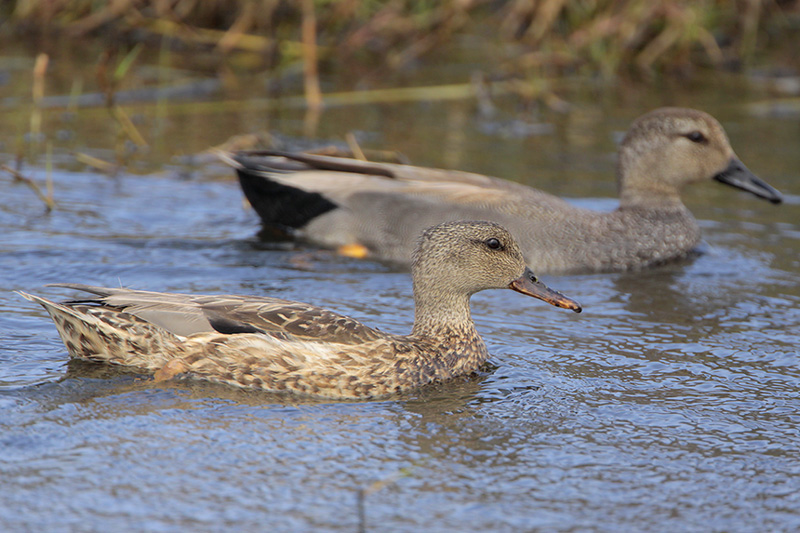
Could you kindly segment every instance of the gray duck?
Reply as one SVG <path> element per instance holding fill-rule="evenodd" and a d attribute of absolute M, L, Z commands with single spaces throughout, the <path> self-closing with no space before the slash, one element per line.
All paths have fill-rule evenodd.
<path fill-rule="evenodd" d="M 268 297 L 244 296 L 200 296 L 70 284 L 57 284 L 96 295 L 62 303 L 21 292 L 22 297 L 45 306 L 72 358 L 122 365 L 153 374 L 158 381 L 183 376 L 255 389 L 333 399 L 363 399 L 380 397 L 474 372 L 488 359 L 487 349 L 471 318 L 469 300 L 473 293 L 487 289 L 507 288 L 580 313 L 580 304 L 542 285 L 526 266 L 519 247 L 509 232 L 496 223 L 475 221 L 445 223 L 425 230 L 414 253 L 412 271 L 415 317 L 411 335 L 394 335 L 367 326 L 351 318 L 312 305 Z"/>
<path fill-rule="evenodd" d="M 517 238 L 530 268 L 541 274 L 635 270 L 686 257 L 701 241 L 697 222 L 679 196 L 686 185 L 714 179 L 775 203 L 783 201 L 780 193 L 750 172 L 736 156 L 720 123 L 707 113 L 691 109 L 661 108 L 642 116 L 633 123 L 619 148 L 617 175 L 621 202 L 614 212 L 600 212 L 577 207 L 557 197 L 517 183 L 471 173 L 299 153 L 245 152 L 220 156 L 237 170 L 243 191 L 265 226 L 320 246 L 337 249 L 348 255 L 408 264 L 416 235 L 427 226 L 451 220 L 468 219 L 492 220 L 506 226 Z"/>

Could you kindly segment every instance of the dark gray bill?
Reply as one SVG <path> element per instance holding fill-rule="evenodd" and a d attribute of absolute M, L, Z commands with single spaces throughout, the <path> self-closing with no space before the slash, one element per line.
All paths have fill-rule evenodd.
<path fill-rule="evenodd" d="M 777 190 L 756 176 L 735 157 L 731 159 L 727 168 L 715 176 L 714 179 L 720 182 L 740 189 L 749 192 L 758 197 L 763 198 L 773 203 L 777 204 L 782 202 L 782 194 Z"/>

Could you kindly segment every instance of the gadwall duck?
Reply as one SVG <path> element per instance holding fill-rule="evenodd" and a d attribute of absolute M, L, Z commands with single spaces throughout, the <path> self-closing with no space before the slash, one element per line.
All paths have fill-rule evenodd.
<path fill-rule="evenodd" d="M 321 246 L 346 250 L 348 254 L 408 264 L 415 236 L 426 226 L 456 219 L 490 219 L 507 227 L 517 238 L 530 267 L 536 272 L 554 274 L 638 269 L 685 257 L 701 241 L 698 223 L 679 198 L 684 185 L 714 179 L 779 204 L 782 194 L 751 173 L 736 156 L 720 123 L 707 113 L 691 109 L 661 108 L 636 119 L 619 147 L 618 172 L 620 203 L 617 210 L 605 213 L 576 207 L 559 198 L 520 184 L 477 174 L 313 155 L 270 152 L 247 152 L 220 155 L 237 170 L 244 193 L 261 218 L 265 227 L 286 230 L 293 236 Z"/>
<path fill-rule="evenodd" d="M 487 360 L 487 349 L 470 316 L 469 296 L 485 289 L 507 288 L 580 313 L 581 305 L 540 283 L 526 266 L 519 248 L 509 232 L 496 223 L 478 222 L 449 222 L 424 231 L 414 255 L 412 270 L 415 316 L 411 335 L 393 335 L 364 325 L 353 319 L 312 305 L 268 297 L 222 296 L 196 296 L 69 284 L 58 286 L 81 290 L 98 296 L 59 303 L 25 293 L 20 295 L 44 306 L 52 318 L 72 358 L 129 366 L 153 374 L 160 381 L 180 375 L 266 391 L 287 392 L 328 399 L 362 399 L 379 397 L 476 371 Z"/>

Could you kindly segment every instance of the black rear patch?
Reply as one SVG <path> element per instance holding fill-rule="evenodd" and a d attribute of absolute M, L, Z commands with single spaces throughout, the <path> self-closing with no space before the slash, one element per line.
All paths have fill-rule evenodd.
<path fill-rule="evenodd" d="M 236 169 L 242 190 L 250 203 L 256 211 L 265 226 L 295 229 L 301 228 L 315 218 L 338 207 L 338 206 L 318 193 L 308 192 L 271 181 L 268 176 L 245 169 Z"/>

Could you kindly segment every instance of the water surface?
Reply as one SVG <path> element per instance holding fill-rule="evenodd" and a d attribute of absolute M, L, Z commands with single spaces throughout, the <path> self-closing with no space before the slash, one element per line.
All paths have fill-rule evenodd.
<path fill-rule="evenodd" d="M 484 292 L 473 299 L 474 316 L 492 352 L 491 366 L 479 375 L 376 402 L 314 402 L 193 382 L 154 384 L 128 372 L 71 361 L 46 313 L 13 293 L 17 289 L 60 298 L 73 293 L 44 284 L 65 281 L 193 293 L 269 294 L 330 307 L 393 332 L 409 331 L 413 318 L 409 275 L 390 266 L 344 258 L 305 246 L 259 242 L 257 216 L 245 207 L 231 172 L 197 154 L 235 134 L 265 130 L 300 136 L 306 126 L 301 110 L 273 110 L 172 114 L 170 105 L 159 119 L 145 107 L 137 120 L 153 146 L 113 177 L 74 162 L 73 150 L 113 159 L 115 126 L 97 109 L 66 116 L 59 111 L 46 113 L 44 132 L 53 143 L 55 211 L 48 213 L 28 187 L 0 174 L 0 526 L 8 531 L 353 531 L 363 527 L 375 531 L 792 531 L 800 529 L 800 288 L 800 158 L 797 119 L 750 117 L 743 105 L 762 96 L 742 91 L 735 106 L 717 83 L 686 93 L 642 89 L 594 100 L 577 90 L 570 114 L 522 114 L 525 120 L 548 127 L 529 130 L 515 126 L 517 103 L 502 100 L 495 118 L 480 118 L 470 102 L 409 103 L 329 110 L 322 114 L 317 135 L 339 140 L 350 130 L 371 147 L 401 150 L 417 163 L 489 173 L 531 184 L 596 209 L 614 208 L 613 142 L 635 116 L 661 104 L 703 107 L 722 118 L 737 152 L 748 167 L 787 194 L 785 205 L 775 206 L 713 183 L 687 190 L 686 202 L 701 221 L 704 253 L 691 260 L 640 273 L 546 277 L 544 281 L 583 303 L 580 316 L 507 291 Z M 18 136 L 27 126 L 27 112 L 17 106 L 0 112 L 4 162 L 12 162 Z M 24 172 L 44 184 L 46 147 L 30 145 Z M 5 97 L 24 95 L 21 71 L 11 68 Z M 259 95 L 257 87 L 241 96 L 242 105 Z"/>

